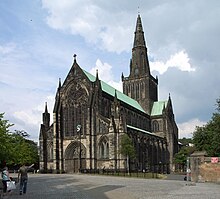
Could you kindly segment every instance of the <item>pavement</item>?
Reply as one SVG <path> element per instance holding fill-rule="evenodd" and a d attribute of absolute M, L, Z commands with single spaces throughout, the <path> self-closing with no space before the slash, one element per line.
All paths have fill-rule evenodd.
<path fill-rule="evenodd" d="M 194 199 L 220 199 L 220 185 L 212 183 L 190 183 L 183 180 L 182 176 L 170 176 L 166 179 L 146 179 L 123 177 L 101 176 L 78 174 L 30 174 L 27 189 L 27 193 L 19 196 L 19 184 L 17 185 L 17 189 L 13 191 L 3 198 L 14 199 L 89 199 L 187 199 L 185 198 Z"/>

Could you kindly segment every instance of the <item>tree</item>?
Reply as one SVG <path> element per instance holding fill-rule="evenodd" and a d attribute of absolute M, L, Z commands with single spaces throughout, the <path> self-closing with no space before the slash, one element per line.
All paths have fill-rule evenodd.
<path fill-rule="evenodd" d="M 174 159 L 174 163 L 179 165 L 179 167 L 181 170 L 185 170 L 184 169 L 186 166 L 187 161 L 187 157 L 189 157 L 195 150 L 195 148 L 193 147 L 187 146 L 183 146 L 178 153 L 175 154 Z"/>
<path fill-rule="evenodd" d="M 7 166 L 12 167 L 19 165 L 25 164 L 38 163 L 38 149 L 37 144 L 32 141 L 28 139 L 29 135 L 29 134 L 22 130 L 22 131 L 15 130 L 15 132 L 13 133 L 9 131 L 9 128 L 14 124 L 10 124 L 7 119 L 6 121 L 4 118 L 4 113 L 0 113 L 0 166 L 3 167 L 7 162 Z"/>
<path fill-rule="evenodd" d="M 129 161 L 130 159 L 135 157 L 135 149 L 132 143 L 132 139 L 126 134 L 124 134 L 121 139 L 121 144 L 120 153 L 125 156 L 127 160 L 127 163 L 128 175 L 130 170 L 129 167 Z"/>
<path fill-rule="evenodd" d="M 184 146 L 188 146 L 193 143 L 193 142 L 192 138 L 188 138 L 182 137 L 184 138 L 179 139 L 179 142 Z"/>
<path fill-rule="evenodd" d="M 213 113 L 213 115 L 210 121 L 205 125 L 201 127 L 196 127 L 196 129 L 194 133 L 193 134 L 193 142 L 196 148 L 196 150 L 201 151 L 206 151 L 209 157 L 210 156 L 220 156 L 220 112 L 220 99 L 217 99 L 217 109 L 216 107 L 217 112 L 215 113 Z"/>
<path fill-rule="evenodd" d="M 8 156 L 10 148 L 9 145 L 10 147 L 10 141 L 9 136 L 10 138 L 9 132 L 9 128 L 14 124 L 10 124 L 7 119 L 6 121 L 4 118 L 4 113 L 0 113 L 0 162 L 1 166 L 5 166 L 4 165 L 8 160 L 9 156 Z"/>
<path fill-rule="evenodd" d="M 10 162 L 11 164 L 13 163 L 18 165 L 27 164 L 37 163 L 38 161 L 38 151 L 37 144 L 26 138 L 29 137 L 29 134 L 24 131 L 17 131 L 16 129 L 15 133 L 12 133 L 11 136 L 11 158 Z"/>

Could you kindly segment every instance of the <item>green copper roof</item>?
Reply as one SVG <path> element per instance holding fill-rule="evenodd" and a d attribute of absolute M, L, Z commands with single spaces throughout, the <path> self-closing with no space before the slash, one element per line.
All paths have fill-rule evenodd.
<path fill-rule="evenodd" d="M 156 101 L 158 102 L 154 102 L 151 113 L 151 116 L 162 115 L 162 112 L 165 106 L 165 109 L 167 105 L 167 101 Z"/>
<path fill-rule="evenodd" d="M 103 91 L 114 97 L 115 96 L 115 92 L 116 90 L 117 97 L 118 99 L 131 106 L 145 113 L 144 109 L 142 108 L 138 102 L 128 96 L 117 90 L 111 86 L 106 83 L 102 81 L 101 82 L 102 91 Z M 86 71 L 84 69 L 83 71 L 90 81 L 94 82 L 96 79 L 97 78 Z"/>

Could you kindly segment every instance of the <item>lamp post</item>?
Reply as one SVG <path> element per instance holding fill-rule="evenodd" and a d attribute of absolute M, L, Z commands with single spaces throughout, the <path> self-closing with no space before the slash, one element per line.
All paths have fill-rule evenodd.
<path fill-rule="evenodd" d="M 81 126 L 79 123 L 77 126 L 77 132 L 79 135 L 78 139 L 79 137 L 79 159 L 78 163 L 79 173 L 81 170 Z"/>
<path fill-rule="evenodd" d="M 189 181 L 189 177 L 191 170 L 190 171 L 189 161 L 189 157 L 187 157 L 187 183 Z"/>
<path fill-rule="evenodd" d="M 126 159 L 127 169 L 128 175 L 130 175 L 130 171 L 129 162 L 129 155 L 127 153 Z"/>

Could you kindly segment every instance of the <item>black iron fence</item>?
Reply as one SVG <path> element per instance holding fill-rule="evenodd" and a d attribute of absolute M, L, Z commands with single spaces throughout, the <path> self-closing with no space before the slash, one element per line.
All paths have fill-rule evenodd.
<path fill-rule="evenodd" d="M 83 169 L 79 172 L 82 174 L 88 174 L 101 175 L 112 176 L 129 177 L 146 178 L 163 178 L 163 175 L 161 173 L 153 172 L 137 171 L 139 170 L 135 171 L 127 172 L 126 170 L 122 170 L 108 169 Z"/>

